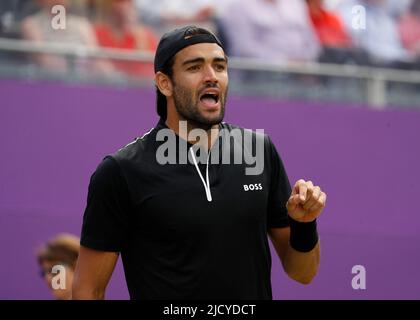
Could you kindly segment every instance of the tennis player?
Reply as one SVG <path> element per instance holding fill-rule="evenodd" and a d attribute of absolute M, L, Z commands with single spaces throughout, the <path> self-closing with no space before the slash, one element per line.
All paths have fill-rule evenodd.
<path fill-rule="evenodd" d="M 154 128 L 116 152 L 105 157 L 91 177 L 81 236 L 81 248 L 75 274 L 72 294 L 74 299 L 102 299 L 118 258 L 121 253 L 130 299 L 272 299 L 269 239 L 277 252 L 285 272 L 290 278 L 303 284 L 309 284 L 316 274 L 320 260 L 320 247 L 317 229 L 317 219 L 326 204 L 326 194 L 310 181 L 300 179 L 291 187 L 281 158 L 267 135 L 228 124 L 223 122 L 228 85 L 228 59 L 218 38 L 208 30 L 191 26 L 167 32 L 160 40 L 154 62 L 157 93 L 157 109 L 160 119 Z"/>

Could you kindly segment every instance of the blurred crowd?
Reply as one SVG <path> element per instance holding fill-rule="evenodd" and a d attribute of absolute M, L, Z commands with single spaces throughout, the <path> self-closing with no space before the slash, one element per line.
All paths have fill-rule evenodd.
<path fill-rule="evenodd" d="M 74 273 L 76 266 L 80 248 L 80 239 L 75 235 L 67 233 L 60 233 L 49 239 L 36 251 L 36 256 L 37 263 L 40 269 L 40 275 L 49 289 L 52 297 L 58 300 L 67 300 L 71 299 L 72 286 Z M 53 281 L 55 276 L 57 276 L 57 281 Z M 55 270 L 55 268 L 60 267 L 59 269 Z M 55 283 L 57 287 L 54 286 Z"/>
<path fill-rule="evenodd" d="M 210 29 L 220 37 L 229 56 L 258 58 L 270 61 L 295 61 L 308 62 L 317 61 L 331 63 L 365 65 L 406 69 L 420 69 L 420 0 L 217 0 L 8 0 L 0 2 L 0 38 L 17 38 L 40 42 L 76 44 L 91 47 L 103 47 L 154 52 L 160 37 L 165 31 L 181 25 L 192 24 Z M 98 59 L 93 63 L 79 62 L 85 69 L 93 68 L 105 73 L 120 73 L 128 75 L 153 76 L 153 69 L 150 63 Z M 67 59 L 49 54 L 37 54 L 31 56 L 32 61 L 50 70 L 62 71 L 70 67 Z M 54 15 L 50 10 L 55 4 L 66 7 L 66 28 L 57 30 L 51 28 L 51 20 Z"/>

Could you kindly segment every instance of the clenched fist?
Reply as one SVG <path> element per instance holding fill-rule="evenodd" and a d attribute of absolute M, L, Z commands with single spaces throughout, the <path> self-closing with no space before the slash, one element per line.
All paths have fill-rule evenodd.
<path fill-rule="evenodd" d="M 326 194 L 321 190 L 319 186 L 314 186 L 311 181 L 306 181 L 301 179 L 296 182 L 294 186 L 290 197 L 287 202 L 286 206 L 290 217 L 299 222 L 310 222 L 315 220 L 320 214 L 324 208 L 326 203 Z"/>

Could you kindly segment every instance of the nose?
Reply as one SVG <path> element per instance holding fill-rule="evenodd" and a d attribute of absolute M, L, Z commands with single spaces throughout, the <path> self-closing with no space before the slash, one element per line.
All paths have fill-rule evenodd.
<path fill-rule="evenodd" d="M 213 67 L 214 66 L 208 65 L 204 70 L 204 82 L 208 82 L 217 83 L 218 81 L 218 79 L 215 71 Z"/>

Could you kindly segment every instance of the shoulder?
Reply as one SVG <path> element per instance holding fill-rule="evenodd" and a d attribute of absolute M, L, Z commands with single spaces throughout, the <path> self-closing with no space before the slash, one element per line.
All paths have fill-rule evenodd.
<path fill-rule="evenodd" d="M 263 154 L 269 160 L 280 158 L 279 152 L 278 152 L 276 147 L 269 135 L 265 133 L 264 129 L 248 129 L 235 125 L 222 122 L 222 128 L 229 132 L 229 136 L 235 138 L 236 140 L 238 136 L 242 141 L 244 148 L 252 151 L 257 156 Z M 235 132 L 241 133 L 236 135 Z M 261 148 L 261 147 L 263 147 L 263 153 Z"/>
<path fill-rule="evenodd" d="M 97 167 L 91 178 L 97 181 L 103 181 L 122 176 L 127 166 L 134 165 L 138 165 L 142 160 L 146 152 L 150 149 L 148 145 L 152 142 L 151 136 L 154 130 L 153 128 L 147 132 L 113 153 L 106 155 Z"/>
<path fill-rule="evenodd" d="M 221 130 L 223 130 L 222 136 L 224 141 L 230 144 L 233 139 L 235 145 L 240 145 L 244 153 L 252 157 L 256 157 L 261 159 L 265 158 L 266 159 L 272 157 L 273 150 L 276 150 L 268 135 L 264 131 L 264 129 L 250 129 L 235 125 L 226 123 L 221 123 Z"/>
<path fill-rule="evenodd" d="M 154 150 L 156 139 L 156 128 L 152 128 L 146 132 L 142 135 L 136 138 L 131 142 L 127 144 L 110 155 L 119 165 L 124 167 L 128 164 L 135 164 L 137 165 L 142 162 L 147 154 Z"/>
<path fill-rule="evenodd" d="M 149 159 L 152 155 L 154 157 L 153 147 L 148 147 L 151 141 L 149 132 L 144 135 L 137 138 L 132 142 L 126 145 L 114 153 L 106 155 L 97 167 L 91 177 L 90 181 L 89 190 L 94 193 L 107 195 L 124 192 L 128 191 L 132 181 L 132 178 L 147 171 Z"/>
<path fill-rule="evenodd" d="M 89 187 L 90 192 L 93 192 L 99 194 L 109 194 L 114 188 L 114 186 L 119 185 L 124 182 L 119 165 L 112 156 L 106 156 L 99 164 L 94 172 L 91 177 Z"/>
<path fill-rule="evenodd" d="M 260 141 L 265 143 L 266 144 L 271 144 L 271 141 L 267 134 L 265 134 L 264 129 L 250 129 L 246 128 L 236 125 L 223 122 L 221 124 L 221 130 L 225 130 L 227 132 L 232 136 L 236 137 L 237 135 L 234 133 L 240 133 L 243 140 L 251 138 L 255 141 Z"/>

